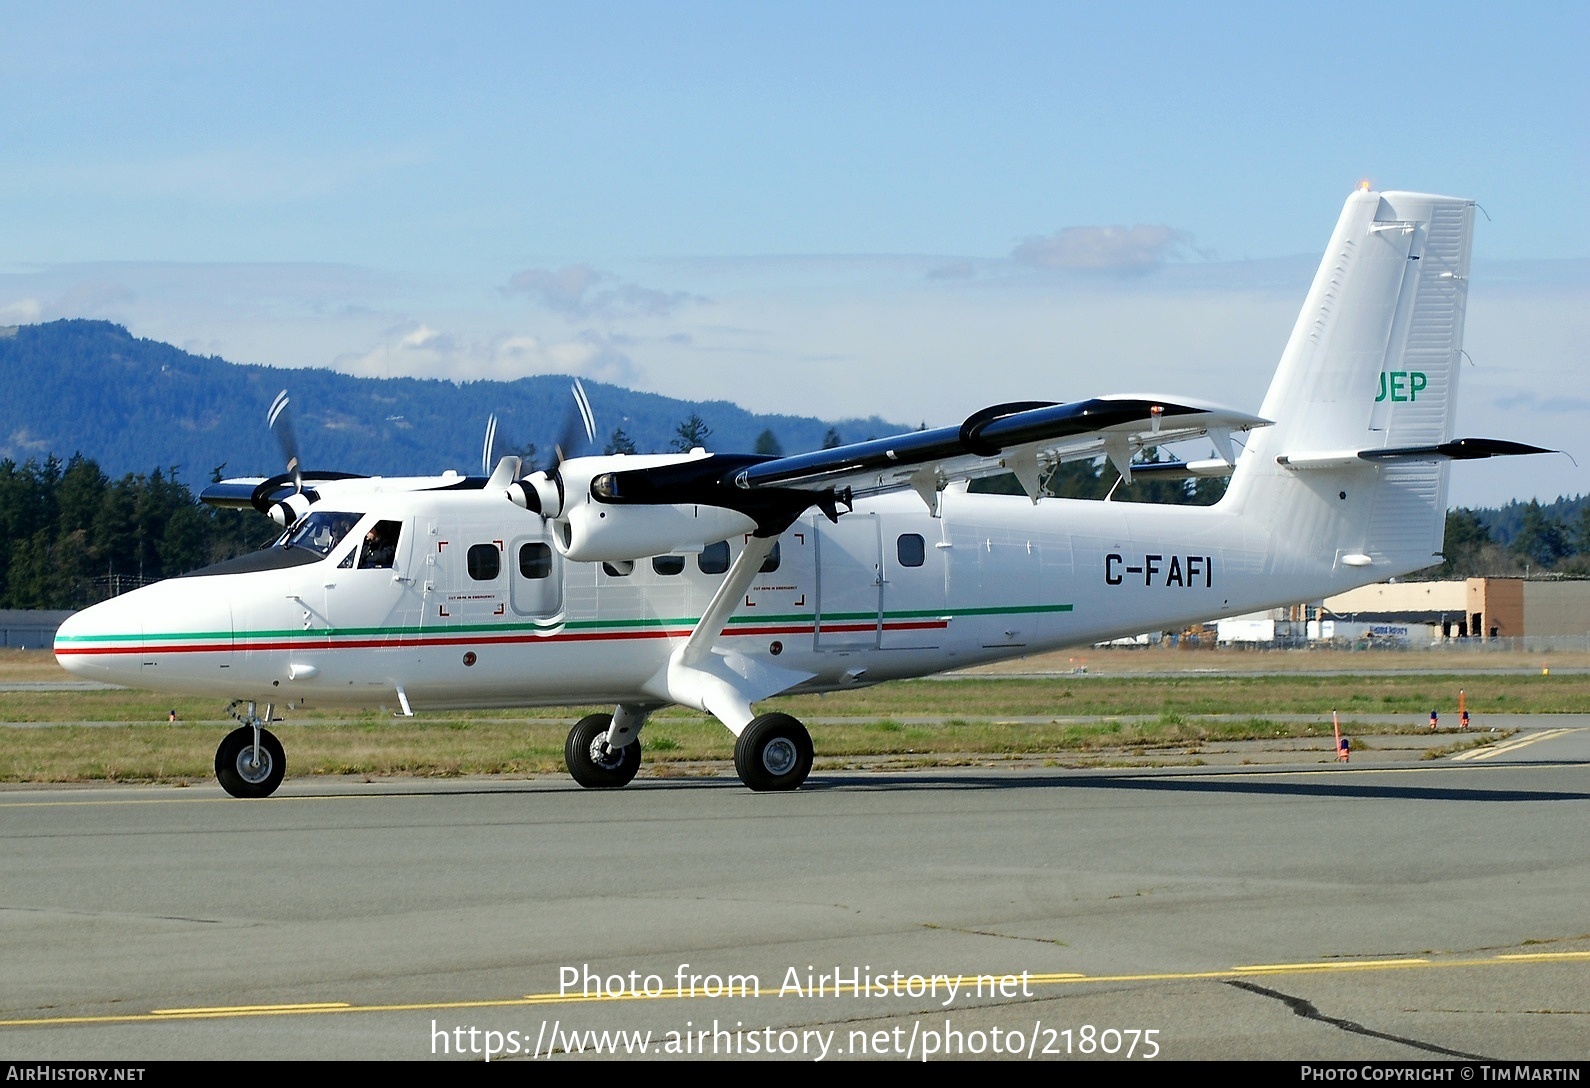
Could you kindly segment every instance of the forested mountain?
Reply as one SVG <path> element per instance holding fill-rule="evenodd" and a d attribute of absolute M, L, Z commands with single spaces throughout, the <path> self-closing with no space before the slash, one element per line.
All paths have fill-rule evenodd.
<path fill-rule="evenodd" d="M 277 391 L 289 389 L 300 450 L 308 468 L 383 475 L 430 475 L 448 468 L 478 473 L 486 419 L 499 415 L 498 452 L 533 450 L 548 462 L 572 403 L 568 377 L 536 376 L 509 382 L 357 378 L 322 369 L 280 369 L 196 356 L 164 343 L 135 338 L 123 327 L 102 321 L 64 320 L 40 325 L 0 327 L 0 375 L 7 392 L 0 400 L 0 457 L 19 463 L 82 453 L 111 476 L 175 468 L 182 480 L 203 482 L 223 463 L 229 475 L 269 475 L 281 470 L 282 456 L 264 421 Z M 727 402 L 689 402 L 586 381 L 598 429 L 597 450 L 626 441 L 639 453 L 673 449 L 681 426 L 694 417 L 717 452 L 750 452 L 760 444 L 791 453 L 820 448 L 833 435 L 848 441 L 909 431 L 909 425 L 872 418 L 835 421 L 784 415 L 755 415 Z"/>
<path fill-rule="evenodd" d="M 282 386 L 292 388 L 299 445 L 310 467 L 382 474 L 432 474 L 447 466 L 477 472 L 483 421 L 494 410 L 502 417 L 499 451 L 535 446 L 545 464 L 571 401 L 568 378 L 530 378 L 511 383 L 357 379 L 324 371 L 287 371 L 199 358 L 103 322 L 67 321 L 0 330 L 0 367 L 8 392 L 0 402 L 0 608 L 77 608 L 155 579 L 182 574 L 261 545 L 279 530 L 255 513 L 215 510 L 195 503 L 195 494 L 223 463 L 230 474 L 273 474 L 282 456 L 263 421 L 268 404 Z M 807 418 L 751 415 L 727 403 L 693 404 L 587 382 L 601 431 L 598 444 L 627 452 L 665 450 L 707 438 L 713 448 L 764 453 L 794 452 L 908 429 L 876 419 L 830 423 Z M 1547 505 L 1512 503 L 1498 510 L 1454 510 L 1446 518 L 1446 562 L 1419 574 L 1425 578 L 1553 574 L 1590 575 L 1590 503 L 1577 496 Z M 1224 481 L 1203 479 L 1196 484 L 1146 480 L 1113 491 L 1114 500 L 1208 504 L 1220 498 Z M 1117 473 L 1101 461 L 1068 463 L 1048 481 L 1051 493 L 1082 498 L 1111 495 Z M 977 490 L 1020 491 L 1014 477 L 980 480 Z"/>

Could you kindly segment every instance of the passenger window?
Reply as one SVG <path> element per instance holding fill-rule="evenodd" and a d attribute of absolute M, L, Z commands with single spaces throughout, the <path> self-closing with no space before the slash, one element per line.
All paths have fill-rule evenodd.
<path fill-rule="evenodd" d="M 652 565 L 656 574 L 667 576 L 672 576 L 681 574 L 684 568 L 685 562 L 684 557 L 679 555 L 665 555 L 652 558 Z"/>
<path fill-rule="evenodd" d="M 906 567 L 921 567 L 925 561 L 925 541 L 922 535 L 916 534 L 902 534 L 897 541 L 897 554 L 900 565 Z"/>
<path fill-rule="evenodd" d="M 602 569 L 610 577 L 618 578 L 630 576 L 634 569 L 634 562 L 629 560 L 614 562 L 602 562 Z"/>
<path fill-rule="evenodd" d="M 501 570 L 500 556 L 497 546 L 493 544 L 476 544 L 469 548 L 467 554 L 467 570 L 471 579 L 479 581 L 489 581 L 497 578 Z"/>
<path fill-rule="evenodd" d="M 759 572 L 764 574 L 775 572 L 779 567 L 781 559 L 780 547 L 779 543 L 775 542 L 772 549 L 761 565 Z"/>
<path fill-rule="evenodd" d="M 543 543 L 532 542 L 521 546 L 518 557 L 519 569 L 522 576 L 528 579 L 544 579 L 550 576 L 552 563 L 550 547 Z"/>
<path fill-rule="evenodd" d="M 727 541 L 720 541 L 706 546 L 698 556 L 697 561 L 699 570 L 704 574 L 714 575 L 724 573 L 730 566 L 730 549 Z"/>

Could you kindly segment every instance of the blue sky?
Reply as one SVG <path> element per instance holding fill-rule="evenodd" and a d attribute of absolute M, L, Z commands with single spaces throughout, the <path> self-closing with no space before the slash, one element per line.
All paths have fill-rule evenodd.
<path fill-rule="evenodd" d="M 1544 441 L 1587 461 L 1590 216 L 1586 216 L 1589 8 L 1571 4 L 981 4 L 110 4 L 4 5 L 0 198 L 8 212 L 0 255 L 0 322 L 105 316 L 145 335 L 238 361 L 471 379 L 564 370 L 675 395 L 735 400 L 752 408 L 948 423 L 995 399 L 1062 399 L 1149 388 L 1256 407 L 1343 198 L 1359 182 L 1472 196 L 1485 208 L 1477 237 L 1461 427 L 1465 432 Z M 1477 504 L 1590 490 L 1566 457 L 1459 469 L 1452 500 Z"/>

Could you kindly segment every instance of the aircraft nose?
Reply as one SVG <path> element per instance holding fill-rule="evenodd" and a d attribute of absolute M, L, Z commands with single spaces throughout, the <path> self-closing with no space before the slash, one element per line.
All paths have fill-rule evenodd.
<path fill-rule="evenodd" d="M 233 633 L 229 587 L 213 578 L 173 579 L 126 593 L 72 615 L 58 630 L 54 646 L 57 659 L 69 672 L 99 681 L 152 690 L 230 691 Z"/>
<path fill-rule="evenodd" d="M 56 631 L 54 653 L 59 664 L 69 672 L 91 679 L 112 682 L 138 673 L 143 646 L 143 630 L 138 608 L 130 606 L 130 594 L 95 605 L 69 616 Z"/>

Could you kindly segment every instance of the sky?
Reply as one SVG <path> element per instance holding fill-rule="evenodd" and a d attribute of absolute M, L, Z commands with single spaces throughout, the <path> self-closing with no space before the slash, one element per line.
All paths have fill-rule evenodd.
<path fill-rule="evenodd" d="M 1197 397 L 1255 412 L 1344 199 L 1357 185 L 1442 192 L 1479 200 L 1458 432 L 1536 442 L 1571 454 L 1457 467 L 1450 501 L 1471 506 L 1590 492 L 1590 214 L 1589 6 L 1580 4 L 762 3 L 16 3 L 0 0 L 5 45 L 0 70 L 0 325 L 87 316 L 231 362 L 470 380 L 558 372 L 759 410 L 947 425 L 990 403 L 1146 391 Z"/>

